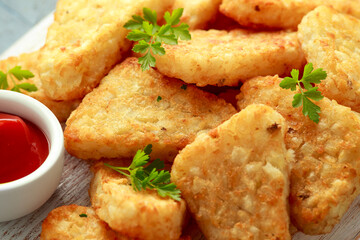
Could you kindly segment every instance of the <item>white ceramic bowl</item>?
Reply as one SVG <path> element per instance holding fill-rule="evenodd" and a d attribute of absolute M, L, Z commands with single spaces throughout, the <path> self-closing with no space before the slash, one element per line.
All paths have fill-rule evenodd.
<path fill-rule="evenodd" d="M 42 165 L 36 170 L 30 174 L 20 179 L 11 182 L 0 184 L 0 222 L 12 220 L 26 215 L 37 209 L 45 203 L 55 191 L 59 183 L 62 172 L 64 160 L 64 155 L 63 132 L 60 124 L 52 112 L 44 105 L 38 101 L 26 95 L 10 91 L 0 90 L 0 112 L 13 114 L 28 120 L 38 126 L 45 134 L 49 143 L 49 155 Z"/>

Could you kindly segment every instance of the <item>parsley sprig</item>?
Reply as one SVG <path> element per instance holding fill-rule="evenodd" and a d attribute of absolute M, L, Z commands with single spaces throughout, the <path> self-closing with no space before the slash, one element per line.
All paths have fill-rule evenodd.
<path fill-rule="evenodd" d="M 132 41 L 139 42 L 133 46 L 132 50 L 137 53 L 145 54 L 144 56 L 139 58 L 138 61 L 141 65 L 142 70 L 145 71 L 151 67 L 155 67 L 156 61 L 153 55 L 159 55 L 161 56 L 165 54 L 165 49 L 161 45 L 163 43 L 171 45 L 177 45 L 179 37 L 182 40 L 190 40 L 191 36 L 189 32 L 189 25 L 184 23 L 179 24 L 183 11 L 182 7 L 172 11 L 172 13 L 167 12 L 164 14 L 165 24 L 161 26 L 157 25 L 157 13 L 147 8 L 143 8 L 143 14 L 144 18 L 138 15 L 133 15 L 131 20 L 128 21 L 124 26 L 126 29 L 133 30 L 127 34 L 127 38 Z"/>
<path fill-rule="evenodd" d="M 16 66 L 9 70 L 5 73 L 2 71 L 0 71 L 0 89 L 5 89 L 6 91 L 9 87 L 8 79 L 9 77 L 13 84 L 13 86 L 10 90 L 18 92 L 20 92 L 20 89 L 22 89 L 29 92 L 37 91 L 37 87 L 33 84 L 27 83 L 23 83 L 17 84 L 14 78 L 14 77 L 20 81 L 24 79 L 28 79 L 34 77 L 34 74 L 28 70 L 23 70 L 22 71 L 21 66 Z"/>
<path fill-rule="evenodd" d="M 320 118 L 319 114 L 321 111 L 320 107 L 315 104 L 311 99 L 315 101 L 319 101 L 324 97 L 318 89 L 319 88 L 312 85 L 318 84 L 327 77 L 327 73 L 320 68 L 314 70 L 312 62 L 305 65 L 302 78 L 299 81 L 299 70 L 293 69 L 291 72 L 291 77 L 285 77 L 283 81 L 280 83 L 280 87 L 287 89 L 291 89 L 291 91 L 296 91 L 298 86 L 300 93 L 296 93 L 293 98 L 292 105 L 294 107 L 298 107 L 303 106 L 302 112 L 304 116 L 308 116 L 310 119 L 316 123 L 318 123 Z"/>
<path fill-rule="evenodd" d="M 105 163 L 103 164 L 109 167 L 118 172 L 128 177 L 130 180 L 134 190 L 139 191 L 143 190 L 150 189 L 156 190 L 161 197 L 170 197 L 175 200 L 180 201 L 180 190 L 176 188 L 175 184 L 170 182 L 170 175 L 169 171 L 161 170 L 165 166 L 163 162 L 158 159 L 155 160 L 149 164 L 148 163 L 150 159 L 150 154 L 152 150 L 152 145 L 148 144 L 143 150 L 138 150 L 134 157 L 132 162 L 129 167 L 118 167 Z"/>

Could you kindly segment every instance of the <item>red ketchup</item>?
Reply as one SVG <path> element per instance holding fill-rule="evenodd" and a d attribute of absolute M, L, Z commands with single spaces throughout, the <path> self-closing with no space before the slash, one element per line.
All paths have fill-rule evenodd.
<path fill-rule="evenodd" d="M 49 144 L 43 132 L 34 124 L 17 116 L 3 113 L 0 113 L 0 183 L 5 183 L 19 179 L 33 172 L 40 167 L 47 157 L 49 153 Z"/>

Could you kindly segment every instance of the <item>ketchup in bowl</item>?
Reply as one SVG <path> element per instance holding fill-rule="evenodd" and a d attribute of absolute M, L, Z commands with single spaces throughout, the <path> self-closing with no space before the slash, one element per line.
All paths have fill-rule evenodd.
<path fill-rule="evenodd" d="M 26 120 L 14 115 L 4 113 L 0 113 L 0 183 L 10 182 L 21 178 L 33 172 L 40 167 L 47 157 L 49 153 L 49 145 L 45 135 L 36 125 Z"/>

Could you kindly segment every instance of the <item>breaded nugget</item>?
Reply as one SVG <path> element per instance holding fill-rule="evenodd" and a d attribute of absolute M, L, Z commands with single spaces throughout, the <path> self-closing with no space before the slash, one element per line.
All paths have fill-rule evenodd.
<path fill-rule="evenodd" d="M 100 218 L 109 224 L 110 227 L 120 233 L 133 238 L 144 240 L 156 240 L 160 239 L 173 240 L 179 239 L 186 216 L 186 206 L 184 200 L 178 201 L 168 198 L 163 198 L 158 195 L 156 191 L 150 190 L 144 191 L 134 191 L 127 178 L 106 166 L 101 162 L 99 162 L 92 167 L 94 174 L 89 191 L 92 205 Z M 110 162 L 111 165 L 129 167 L 129 163 L 125 161 L 119 161 L 117 162 Z"/>
<path fill-rule="evenodd" d="M 45 45 L 41 50 L 39 69 L 41 79 L 46 94 L 53 99 L 60 100 L 66 100 L 80 98 L 97 86 L 100 81 L 108 72 L 121 58 L 124 52 L 130 48 L 131 43 L 125 38 L 128 32 L 123 26 L 130 19 L 132 15 L 141 14 L 143 7 L 150 7 L 157 12 L 159 16 L 162 16 L 165 9 L 172 6 L 173 0 L 138 0 L 134 1 L 126 0 L 119 0 L 115 1 L 109 0 L 60 0 L 58 3 L 54 22 L 49 28 Z"/>
<path fill-rule="evenodd" d="M 23 70 L 27 70 L 31 71 L 34 75 L 34 77 L 29 79 L 22 79 L 21 83 L 27 82 L 33 84 L 35 84 L 38 89 L 36 92 L 29 92 L 23 91 L 23 93 L 28 95 L 36 99 L 41 102 L 45 105 L 53 112 L 60 122 L 65 121 L 73 110 L 78 106 L 81 100 L 63 101 L 55 101 L 46 96 L 44 92 L 44 88 L 40 80 L 38 72 L 38 56 L 39 52 L 37 51 L 30 53 L 24 53 L 17 57 L 11 57 L 5 60 L 0 61 L 0 70 L 6 72 L 10 69 L 16 66 L 21 66 Z M 18 83 L 20 82 L 14 77 L 15 82 Z M 10 86 L 12 85 L 12 82 L 8 79 Z"/>
<path fill-rule="evenodd" d="M 181 22 L 184 22 L 188 24 L 190 28 L 188 29 L 200 29 L 205 27 L 210 20 L 214 19 L 218 11 L 219 5 L 220 7 L 221 0 L 175 0 L 173 7 L 173 9 L 181 8 L 185 9 L 181 18 Z"/>
<path fill-rule="evenodd" d="M 191 31 L 192 41 L 179 41 L 179 45 L 163 45 L 166 50 L 166 55 L 156 57 L 156 65 L 159 71 L 165 75 L 181 79 L 188 83 L 196 83 L 197 86 L 213 85 L 222 86 L 238 86 L 239 80 L 243 81 L 252 77 L 273 74 L 277 74 L 281 75 L 288 74 L 292 68 L 302 67 L 305 61 L 296 33 L 280 32 L 254 32 L 243 30 L 222 31 L 218 30 L 213 30 L 205 31 L 201 30 Z"/>
<path fill-rule="evenodd" d="M 124 240 L 129 239 L 110 229 L 110 227 L 97 216 L 92 208 L 74 205 L 70 205 L 68 206 L 62 206 L 55 209 L 50 212 L 42 224 L 42 230 L 40 238 L 42 240 L 115 240 Z M 84 214 L 86 215 L 81 217 L 80 214 Z"/>
<path fill-rule="evenodd" d="M 219 10 L 224 14 L 234 19 L 244 26 L 255 28 L 283 28 L 296 29 L 302 18 L 309 12 L 317 7 L 317 6 L 324 5 L 330 6 L 342 12 L 353 15 L 360 18 L 360 0 L 223 0 Z"/>
<path fill-rule="evenodd" d="M 65 137 L 65 146 L 69 153 L 83 159 L 92 159 L 125 157 L 132 158 L 136 151 L 149 144 L 153 145 L 152 157 L 172 161 L 180 149 L 184 147 L 194 139 L 197 134 L 202 131 L 207 131 L 217 126 L 237 112 L 234 107 L 214 95 L 200 90 L 193 86 L 184 85 L 187 90 L 183 89 L 183 82 L 165 77 L 153 69 L 142 71 L 136 58 L 129 58 L 114 68 L 102 81 L 99 87 L 85 97 L 79 107 L 70 117 L 67 122 L 67 126 L 64 133 Z"/>
<path fill-rule="evenodd" d="M 348 108 L 326 98 L 315 103 L 321 107 L 320 120 L 318 125 L 302 114 L 302 108 L 296 108 L 292 107 L 294 92 L 278 87 L 282 79 L 276 77 L 259 77 L 248 81 L 242 86 L 240 95 L 238 97 L 238 105 L 241 109 L 255 103 L 267 104 L 275 109 L 286 119 L 289 129 L 286 135 L 286 142 L 287 148 L 292 149 L 295 155 L 295 161 L 292 165 L 290 191 L 290 210 L 292 223 L 300 230 L 308 234 L 323 234 L 331 231 L 334 225 L 338 223 L 353 201 L 359 193 L 360 185 L 359 179 L 360 169 L 360 120 L 359 115 Z"/>
<path fill-rule="evenodd" d="M 330 8 L 323 6 L 317 8 L 305 16 L 299 27 L 298 35 L 305 54 L 308 61 L 313 63 L 315 68 L 323 68 L 327 73 L 327 77 L 319 86 L 319 90 L 327 97 L 335 100 L 340 104 L 350 107 L 355 111 L 360 112 L 360 20 L 345 14 L 341 14 Z"/>
<path fill-rule="evenodd" d="M 290 155 L 285 148 L 284 137 L 287 128 L 284 118 L 278 113 L 266 105 L 252 105 L 243 110 L 207 134 L 200 135 L 190 144 L 184 148 L 176 158 L 172 170 L 172 179 L 181 191 L 184 198 L 189 208 L 207 239 L 212 240 L 234 239 L 273 240 L 277 239 L 281 240 L 290 239 L 289 229 L 289 218 L 287 210 L 287 199 L 289 191 L 288 178 L 288 168 Z"/>

